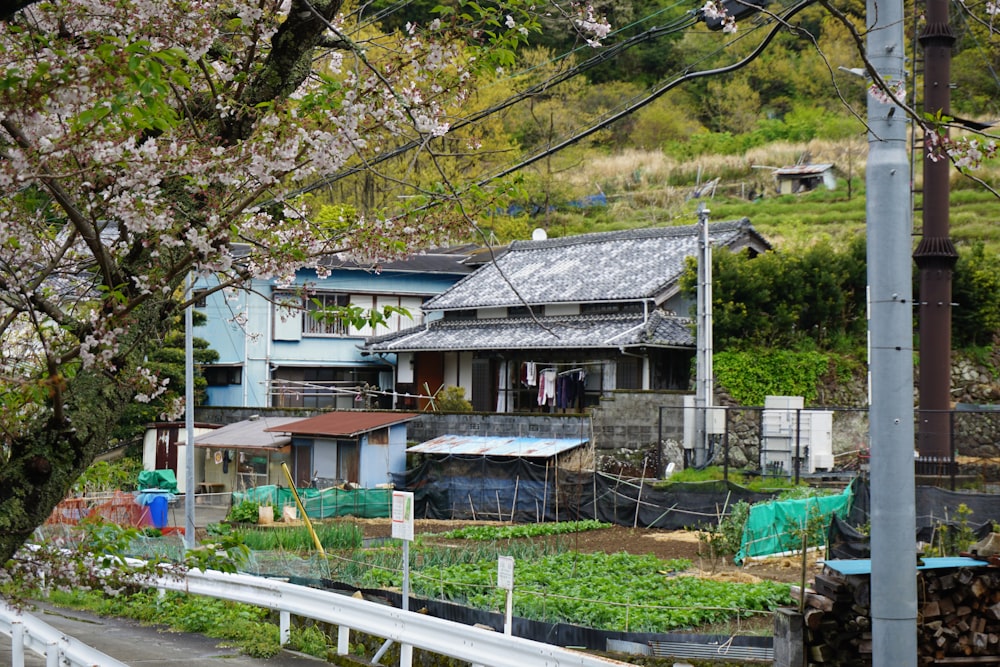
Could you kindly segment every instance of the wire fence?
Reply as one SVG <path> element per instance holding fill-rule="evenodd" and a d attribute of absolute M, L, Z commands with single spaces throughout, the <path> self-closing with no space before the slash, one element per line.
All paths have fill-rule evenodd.
<path fill-rule="evenodd" d="M 806 408 L 788 405 L 776 407 L 720 406 L 708 408 L 679 408 L 690 411 L 683 416 L 667 415 L 686 424 L 684 437 L 678 440 L 662 439 L 658 448 L 654 448 L 652 469 L 663 473 L 670 461 L 681 458 L 684 467 L 714 465 L 723 467 L 725 480 L 734 472 L 796 480 L 865 470 L 870 460 L 871 446 L 869 436 L 867 408 L 846 408 L 834 407 Z M 989 406 L 960 406 L 955 409 L 942 411 L 914 410 L 914 430 L 915 474 L 949 484 L 953 489 L 974 480 L 1000 482 L 1000 409 Z"/>

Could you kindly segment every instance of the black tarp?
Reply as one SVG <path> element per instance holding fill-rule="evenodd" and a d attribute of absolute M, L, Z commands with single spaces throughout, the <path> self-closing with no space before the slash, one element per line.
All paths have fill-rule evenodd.
<path fill-rule="evenodd" d="M 771 499 L 773 494 L 755 492 L 725 481 L 672 484 L 665 488 L 654 488 L 649 480 L 628 479 L 598 472 L 575 472 L 517 457 L 451 456 L 425 458 L 421 464 L 394 479 L 397 488 L 414 492 L 416 518 L 463 520 L 495 520 L 519 522 L 543 522 L 592 519 L 621 525 L 668 529 L 682 529 L 716 524 L 740 500 L 753 503 Z"/>
<path fill-rule="evenodd" d="M 929 486 L 916 486 L 915 491 L 916 539 L 925 542 L 931 542 L 935 532 L 943 526 L 954 528 L 962 527 L 963 521 L 960 506 L 963 505 L 970 511 L 964 524 L 979 536 L 989 532 L 995 522 L 1000 522 L 1000 495 L 971 491 L 955 491 Z M 862 477 L 858 479 L 855 485 L 855 495 L 849 520 L 850 524 L 857 527 L 869 524 L 871 515 L 870 480 Z"/>

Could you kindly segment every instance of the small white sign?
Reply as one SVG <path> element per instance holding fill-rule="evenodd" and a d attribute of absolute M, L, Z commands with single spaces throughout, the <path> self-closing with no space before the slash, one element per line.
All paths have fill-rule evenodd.
<path fill-rule="evenodd" d="M 392 514 L 391 518 L 392 534 L 393 538 L 411 541 L 414 539 L 414 523 L 413 492 L 393 491 L 392 498 Z"/>
<path fill-rule="evenodd" d="M 514 557 L 508 556 L 498 556 L 498 564 L 497 587 L 510 591 L 513 589 L 514 581 L 514 567 L 515 561 Z"/>

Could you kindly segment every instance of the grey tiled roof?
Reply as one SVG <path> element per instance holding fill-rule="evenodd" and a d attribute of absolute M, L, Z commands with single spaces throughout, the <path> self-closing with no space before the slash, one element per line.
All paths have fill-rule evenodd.
<path fill-rule="evenodd" d="M 646 322 L 642 314 L 586 315 L 555 317 L 496 319 L 437 320 L 404 331 L 366 340 L 365 349 L 370 352 L 387 352 L 443 350 L 526 349 L 564 348 L 610 348 L 643 346 L 662 347 L 690 347 L 694 345 L 694 338 L 689 327 L 689 320 L 670 315 L 661 310 L 654 310 Z"/>
<path fill-rule="evenodd" d="M 427 252 L 417 253 L 403 259 L 383 262 L 376 264 L 364 264 L 334 256 L 325 256 L 319 263 L 332 269 L 341 269 L 375 271 L 379 273 L 397 272 L 402 273 L 422 273 L 460 275 L 466 275 L 475 270 L 475 265 L 467 263 L 466 259 L 479 249 L 470 248 L 468 252 Z"/>
<path fill-rule="evenodd" d="M 654 298 L 676 283 L 683 270 L 685 257 L 698 253 L 700 225 L 689 225 L 591 234 L 538 241 L 516 241 L 493 263 L 486 264 L 425 304 L 425 310 L 442 310 L 541 304 L 636 300 Z M 769 248 L 767 242 L 754 231 L 746 218 L 736 221 L 709 224 L 710 240 L 715 247 L 725 246 L 736 249 L 751 246 L 760 251 Z"/>

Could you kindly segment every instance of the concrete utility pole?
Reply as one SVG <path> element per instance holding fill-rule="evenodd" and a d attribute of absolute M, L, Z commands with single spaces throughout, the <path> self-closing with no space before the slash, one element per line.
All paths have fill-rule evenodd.
<path fill-rule="evenodd" d="M 714 386 L 713 375 L 712 296 L 712 252 L 709 233 L 709 210 L 703 201 L 698 207 L 698 214 L 700 238 L 699 247 L 700 252 L 697 267 L 697 310 L 698 320 L 696 330 L 696 410 L 695 421 L 694 466 L 699 467 L 708 464 L 709 440 L 709 412 L 713 404 Z"/>
<path fill-rule="evenodd" d="M 185 455 L 185 522 L 184 545 L 189 550 L 195 548 L 195 480 L 194 423 L 194 397 L 193 342 L 193 304 L 189 304 L 185 310 L 185 426 L 186 432 Z M 185 297 L 190 300 L 193 294 L 193 278 L 189 270 L 186 280 Z"/>
<path fill-rule="evenodd" d="M 913 369 L 913 323 L 911 247 L 912 217 L 907 149 L 907 116 L 895 103 L 883 103 L 870 94 L 868 100 L 869 155 L 866 172 L 866 208 L 871 397 L 870 416 L 871 462 L 871 603 L 874 667 L 917 667 L 917 623 L 915 519 Z M 867 58 L 879 76 L 891 86 L 904 82 L 903 0 L 867 0 Z"/>
<path fill-rule="evenodd" d="M 949 182 L 951 166 L 948 158 L 933 160 L 928 156 L 926 138 L 923 162 L 923 235 L 913 256 L 919 271 L 919 407 L 918 448 L 921 458 L 951 458 L 950 410 L 951 406 L 951 322 L 952 274 L 958 255 L 949 235 Z M 924 71 L 924 111 L 933 114 L 940 112 L 944 115 L 950 114 L 950 80 L 951 50 L 956 39 L 950 27 L 948 0 L 927 0 L 926 26 L 918 39 L 923 49 Z"/>

